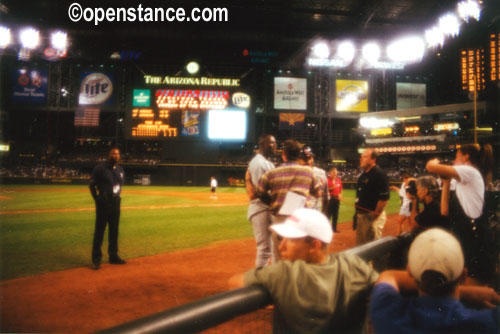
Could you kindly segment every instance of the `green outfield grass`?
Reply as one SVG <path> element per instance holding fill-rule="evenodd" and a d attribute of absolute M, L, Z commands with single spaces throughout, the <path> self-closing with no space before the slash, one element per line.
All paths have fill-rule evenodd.
<path fill-rule="evenodd" d="M 94 227 L 94 204 L 86 186 L 43 186 L 39 185 L 21 186 L 2 185 L 0 189 L 0 195 L 11 198 L 0 200 L 0 211 L 40 210 L 86 208 L 90 210 L 62 212 L 23 213 L 0 215 L 0 279 L 4 280 L 47 272 L 89 265 L 92 238 Z M 132 258 L 152 255 L 184 249 L 203 247 L 215 242 L 254 237 L 251 226 L 246 219 L 247 205 L 219 207 L 198 207 L 194 205 L 212 203 L 208 201 L 209 191 L 207 187 L 162 187 L 126 186 L 122 199 L 122 207 L 137 206 L 193 205 L 193 207 L 169 208 L 146 208 L 122 210 L 119 237 L 120 255 L 125 258 Z M 162 196 L 158 194 L 140 194 L 128 193 L 136 190 L 158 192 L 180 191 L 188 193 L 207 192 L 207 200 L 199 200 L 181 197 Z M 353 207 L 346 203 L 353 203 L 354 191 L 347 189 L 344 193 L 345 203 L 341 204 L 339 222 L 352 221 Z M 387 209 L 388 214 L 399 210 L 399 199 L 393 195 Z M 218 193 L 244 193 L 244 188 L 218 188 Z M 103 246 L 103 253 L 106 257 L 107 241 Z"/>

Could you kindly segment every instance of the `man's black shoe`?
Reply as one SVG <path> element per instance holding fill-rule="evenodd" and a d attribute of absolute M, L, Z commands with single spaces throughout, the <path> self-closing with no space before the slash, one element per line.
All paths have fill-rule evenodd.
<path fill-rule="evenodd" d="M 99 270 L 100 268 L 100 264 L 99 262 L 95 262 L 93 263 L 91 268 L 94 270 Z"/>
<path fill-rule="evenodd" d="M 109 263 L 112 264 L 117 264 L 121 265 L 126 264 L 126 263 L 127 262 L 119 257 L 115 257 L 117 258 L 113 258 L 109 260 Z"/>

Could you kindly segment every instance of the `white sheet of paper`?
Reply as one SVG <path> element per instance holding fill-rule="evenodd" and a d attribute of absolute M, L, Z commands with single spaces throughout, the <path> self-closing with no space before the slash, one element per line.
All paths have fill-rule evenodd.
<path fill-rule="evenodd" d="M 300 195 L 294 192 L 289 191 L 286 195 L 284 202 L 280 209 L 279 214 L 282 215 L 290 215 L 297 209 L 304 207 L 306 201 L 306 197 L 302 195 Z"/>

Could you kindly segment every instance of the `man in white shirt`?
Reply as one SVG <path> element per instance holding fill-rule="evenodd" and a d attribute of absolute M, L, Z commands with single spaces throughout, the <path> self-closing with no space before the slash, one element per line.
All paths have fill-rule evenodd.
<path fill-rule="evenodd" d="M 211 188 L 211 194 L 210 198 L 213 199 L 217 199 L 216 191 L 218 184 L 216 179 L 212 175 L 210 184 Z"/>

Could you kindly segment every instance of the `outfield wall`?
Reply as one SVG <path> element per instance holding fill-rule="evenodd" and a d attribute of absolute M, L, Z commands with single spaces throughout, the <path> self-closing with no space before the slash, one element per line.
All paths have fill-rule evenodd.
<path fill-rule="evenodd" d="M 163 186 L 205 186 L 209 187 L 210 176 L 215 176 L 218 181 L 219 186 L 226 187 L 245 187 L 244 180 L 245 169 L 203 169 L 193 167 L 191 168 L 162 168 L 157 170 L 153 173 L 147 173 L 143 170 L 131 175 L 127 175 L 126 181 L 126 185 Z M 73 184 L 88 184 L 89 179 L 69 178 L 44 178 L 22 177 L 1 177 L 0 183 L 5 185 L 14 184 Z M 344 189 L 355 189 L 357 182 L 349 181 L 351 182 L 343 182 Z M 400 186 L 401 182 L 389 182 L 390 185 Z"/>
<path fill-rule="evenodd" d="M 149 185 L 174 186 L 205 186 L 209 187 L 211 176 L 214 176 L 218 181 L 219 186 L 244 186 L 244 179 L 247 166 L 243 165 L 192 164 L 169 164 L 145 165 L 137 163 L 137 164 L 123 164 L 126 177 L 126 184 Z M 0 177 L 0 184 L 88 184 L 88 178 L 52 177 Z M 80 169 L 90 177 L 93 167 L 88 166 Z"/>

